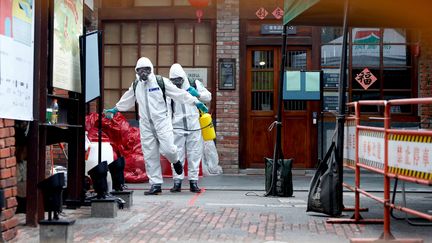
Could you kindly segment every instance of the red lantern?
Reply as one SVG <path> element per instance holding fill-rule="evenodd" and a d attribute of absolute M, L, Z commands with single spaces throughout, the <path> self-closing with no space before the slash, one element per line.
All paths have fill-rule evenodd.
<path fill-rule="evenodd" d="M 196 11 L 196 16 L 198 19 L 198 23 L 200 23 L 204 13 L 202 9 L 200 8 L 204 8 L 208 6 L 209 2 L 209 0 L 188 0 L 191 5 L 192 6 L 198 9 Z"/>

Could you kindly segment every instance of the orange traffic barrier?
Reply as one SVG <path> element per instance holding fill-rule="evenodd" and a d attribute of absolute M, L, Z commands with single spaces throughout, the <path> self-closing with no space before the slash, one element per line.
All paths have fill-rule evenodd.
<path fill-rule="evenodd" d="M 397 205 L 390 201 L 390 179 L 396 179 L 428 186 L 432 186 L 432 172 L 431 168 L 432 160 L 432 130 L 425 130 L 421 129 L 413 130 L 396 129 L 391 127 L 391 112 L 400 112 L 401 106 L 432 104 L 432 98 L 412 98 L 413 99 L 377 100 L 368 100 L 348 103 L 348 107 L 354 110 L 354 114 L 348 115 L 345 123 L 344 146 L 344 166 L 355 170 L 355 186 L 344 183 L 343 186 L 355 193 L 355 201 L 354 214 L 351 219 L 336 218 L 327 220 L 328 223 L 353 223 L 357 224 L 378 223 L 383 223 L 383 233 L 379 239 L 384 240 L 392 240 L 392 242 L 398 242 L 391 233 L 390 226 L 390 210 L 394 209 L 432 221 L 432 215 L 404 206 Z M 383 175 L 384 183 L 383 197 L 379 197 L 360 188 L 360 168 Z M 364 219 L 360 214 L 360 194 L 377 201 L 383 204 L 384 210 L 382 219 Z M 369 117 L 369 120 L 383 121 L 383 127 L 361 125 L 361 119 L 365 117 L 361 112 L 361 108 L 374 106 L 383 112 L 383 117 Z M 423 239 L 401 239 L 400 242 L 423 242 Z M 351 239 L 351 242 L 366 242 L 378 240 L 374 239 Z"/>

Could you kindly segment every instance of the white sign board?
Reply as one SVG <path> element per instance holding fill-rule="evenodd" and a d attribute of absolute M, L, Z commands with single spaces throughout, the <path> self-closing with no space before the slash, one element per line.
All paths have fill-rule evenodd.
<path fill-rule="evenodd" d="M 377 168 L 383 168 L 384 162 L 384 133 L 380 132 L 373 132 L 359 131 L 359 143 L 358 148 L 359 160 L 362 162 L 368 162 L 368 164 Z"/>
<path fill-rule="evenodd" d="M 207 78 L 208 80 L 207 73 L 207 68 L 183 68 L 186 73 L 188 77 L 196 80 L 200 80 L 207 89 Z"/>
<path fill-rule="evenodd" d="M 344 160 L 346 160 L 353 163 L 355 162 L 355 153 L 356 145 L 355 132 L 356 126 L 355 128 L 355 123 L 351 121 L 347 122 L 346 122 L 345 126 L 344 135 L 344 147 L 343 156 Z"/>
<path fill-rule="evenodd" d="M 0 0 L 0 118 L 23 120 L 33 120 L 33 76 L 34 54 L 34 4 L 33 0 L 23 1 Z"/>
<path fill-rule="evenodd" d="M 432 143 L 428 142 L 419 142 L 401 141 L 389 140 L 389 161 L 389 166 L 393 167 L 406 169 L 428 173 L 432 173 Z"/>
<path fill-rule="evenodd" d="M 79 46 L 79 36 L 82 35 L 83 25 L 83 0 L 72 0 L 68 1 L 54 1 L 54 19 L 53 56 L 53 86 L 59 88 L 80 93 L 81 89 L 80 63 Z"/>

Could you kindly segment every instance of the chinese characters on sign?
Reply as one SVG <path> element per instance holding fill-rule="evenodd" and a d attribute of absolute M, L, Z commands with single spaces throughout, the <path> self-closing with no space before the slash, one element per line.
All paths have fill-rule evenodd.
<path fill-rule="evenodd" d="M 276 7 L 272 13 L 275 18 L 277 19 L 281 19 L 283 16 L 284 11 L 279 7 Z"/>
<path fill-rule="evenodd" d="M 368 70 L 370 69 L 366 68 L 363 71 L 356 75 L 355 80 L 366 90 L 378 79 Z"/>
<path fill-rule="evenodd" d="M 373 136 L 367 133 L 363 133 L 359 135 L 359 159 L 364 159 L 368 161 L 378 162 L 376 163 L 384 164 L 384 138 L 383 140 L 384 134 L 382 133 L 378 133 L 373 135 Z"/>
<path fill-rule="evenodd" d="M 268 14 L 267 10 L 264 8 L 263 7 L 259 8 L 256 12 L 256 16 L 260 19 L 264 19 Z"/>
<path fill-rule="evenodd" d="M 432 172 L 432 163 L 431 165 L 432 154 L 431 143 L 424 143 L 403 141 L 399 141 L 389 140 L 389 166 L 401 168 L 430 173 Z M 393 154 L 392 151 L 397 151 Z"/>

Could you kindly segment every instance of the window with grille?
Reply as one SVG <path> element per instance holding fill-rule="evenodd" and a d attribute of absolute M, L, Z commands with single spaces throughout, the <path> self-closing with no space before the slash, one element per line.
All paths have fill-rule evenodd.
<path fill-rule="evenodd" d="M 417 97 L 414 93 L 415 87 L 414 73 L 412 64 L 407 31 L 403 29 L 361 28 L 351 28 L 349 36 L 348 55 L 348 96 L 350 101 L 363 100 L 385 100 L 392 99 Z M 341 58 L 342 44 L 342 28 L 324 27 L 321 32 L 321 64 L 324 74 L 324 101 L 329 100 L 337 101 L 337 89 L 339 82 L 339 67 Z M 356 78 L 366 67 L 376 77 L 376 81 L 366 88 L 359 84 Z M 413 113 L 412 106 L 393 107 L 393 112 L 398 113 Z M 378 107 L 370 106 L 365 106 L 361 109 L 366 112 L 379 112 Z M 324 103 L 324 107 L 329 107 L 336 108 L 336 106 Z M 332 94 L 336 99 L 330 99 Z"/>
<path fill-rule="evenodd" d="M 251 82 L 252 86 L 251 93 L 252 91 L 251 106 L 251 110 L 262 111 L 272 111 L 274 104 L 273 100 L 274 84 L 274 52 L 271 50 L 258 50 L 252 52 Z"/>
<path fill-rule="evenodd" d="M 186 21 L 182 22 L 170 21 L 131 21 L 127 22 L 103 22 L 104 44 L 104 106 L 109 108 L 114 106 L 121 96 L 130 86 L 135 78 L 135 72 L 134 68 L 138 59 L 143 56 L 148 57 L 153 63 L 155 73 L 163 76 L 168 77 L 170 66 L 174 63 L 179 63 L 185 68 L 204 68 L 207 72 L 206 88 L 211 92 L 212 83 L 213 51 L 212 30 L 210 22 L 206 22 L 196 23 L 196 21 Z"/>
<path fill-rule="evenodd" d="M 307 51 L 301 50 L 296 51 L 292 50 L 294 51 L 287 51 L 287 61 L 286 70 L 307 70 Z M 287 111 L 298 111 L 305 110 L 307 109 L 306 105 L 306 101 L 298 100 L 300 101 L 296 101 L 286 100 L 288 101 L 284 101 L 284 110 Z"/>

